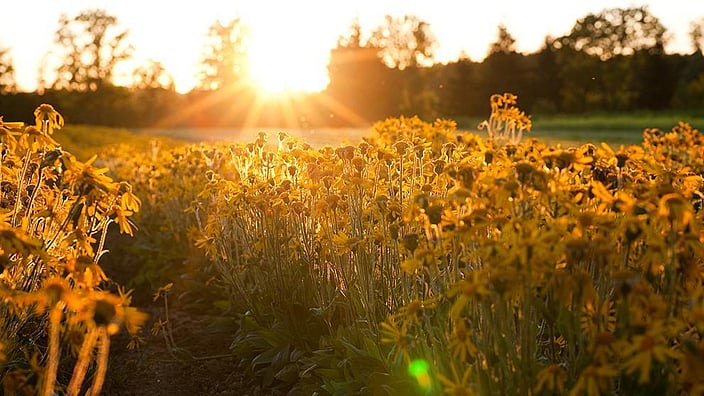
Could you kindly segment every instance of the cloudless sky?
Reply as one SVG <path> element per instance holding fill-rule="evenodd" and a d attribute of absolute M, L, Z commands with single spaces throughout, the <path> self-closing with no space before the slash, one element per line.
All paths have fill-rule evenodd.
<path fill-rule="evenodd" d="M 597 13 L 605 8 L 646 6 L 669 30 L 671 37 L 667 51 L 688 53 L 692 51 L 688 34 L 691 21 L 704 17 L 704 0 L 653 0 L 642 2 L 610 0 L 515 0 L 493 1 L 442 0 L 362 0 L 358 1 L 324 0 L 199 0 L 195 1 L 133 0 L 5 0 L 2 9 L 0 47 L 10 48 L 16 71 L 15 77 L 22 90 L 35 89 L 39 64 L 52 45 L 60 13 L 75 17 L 81 10 L 100 8 L 117 17 L 120 25 L 130 30 L 129 40 L 135 47 L 134 57 L 138 62 L 150 59 L 161 62 L 174 77 L 179 91 L 191 90 L 208 26 L 217 20 L 227 21 L 239 17 L 252 28 L 253 51 L 266 62 L 283 62 L 285 67 L 298 73 L 292 78 L 324 80 L 329 50 L 334 47 L 339 36 L 348 32 L 349 25 L 355 17 L 359 18 L 365 33 L 379 25 L 386 14 L 397 16 L 413 14 L 428 22 L 439 43 L 435 58 L 441 62 L 455 61 L 463 50 L 476 61 L 483 59 L 491 42 L 496 40 L 497 25 L 503 23 L 516 39 L 519 52 L 533 52 L 540 48 L 546 35 L 559 36 L 569 33 L 576 20 L 590 13 Z"/>

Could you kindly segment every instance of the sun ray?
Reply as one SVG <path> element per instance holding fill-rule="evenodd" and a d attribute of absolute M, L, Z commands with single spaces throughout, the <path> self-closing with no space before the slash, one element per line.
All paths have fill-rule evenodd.
<path fill-rule="evenodd" d="M 365 128 L 369 126 L 370 122 L 348 107 L 335 99 L 324 92 L 322 92 L 318 95 L 319 99 L 319 103 L 325 107 L 325 108 L 330 110 L 333 116 L 342 118 L 343 123 L 352 127 Z"/>

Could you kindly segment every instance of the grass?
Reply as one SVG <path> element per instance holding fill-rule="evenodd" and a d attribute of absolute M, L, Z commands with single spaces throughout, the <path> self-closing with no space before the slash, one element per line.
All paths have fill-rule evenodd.
<path fill-rule="evenodd" d="M 642 143 L 642 134 L 644 129 L 655 128 L 667 131 L 681 121 L 689 123 L 693 127 L 700 130 L 704 129 L 704 112 L 700 111 L 662 112 L 606 113 L 580 114 L 540 115 L 532 115 L 533 129 L 526 137 L 535 137 L 548 143 L 566 146 L 578 145 L 584 143 L 598 143 L 605 142 L 615 146 L 637 144 Z M 469 130 L 476 130 L 476 126 L 483 120 L 479 118 L 463 118 L 457 120 L 461 128 Z"/>
<path fill-rule="evenodd" d="M 680 121 L 688 122 L 695 128 L 704 126 L 704 113 L 700 112 L 641 112 L 631 113 L 572 115 L 555 115 L 545 116 L 536 115 L 532 117 L 536 129 L 545 130 L 562 130 L 566 129 L 579 130 L 601 129 L 606 130 L 641 130 L 647 128 L 655 128 L 668 130 Z"/>
<path fill-rule="evenodd" d="M 137 147 L 149 147 L 150 141 L 157 137 L 164 143 L 176 143 L 182 140 L 177 136 L 155 136 L 123 128 L 118 128 L 102 126 L 78 125 L 67 125 L 54 135 L 54 136 L 60 144 L 63 150 L 70 152 L 80 160 L 84 161 L 96 154 L 101 152 L 110 146 L 123 143 L 128 143 Z"/>
<path fill-rule="evenodd" d="M 680 121 L 687 122 L 697 129 L 704 130 L 704 111 L 668 112 L 640 112 L 634 113 L 565 115 L 536 115 L 532 117 L 533 130 L 525 136 L 537 138 L 551 144 L 560 144 L 565 147 L 578 145 L 589 142 L 597 144 L 605 142 L 613 146 L 637 144 L 642 143 L 642 131 L 647 128 L 657 128 L 663 130 L 669 130 Z M 133 130 L 96 126 L 69 125 L 59 132 L 57 138 L 64 148 L 83 160 L 87 159 L 98 150 L 117 143 L 146 144 L 153 138 L 175 142 L 223 141 L 244 142 L 253 140 L 259 131 L 265 131 L 272 137 L 280 130 L 276 128 L 222 129 L 175 129 L 171 130 L 155 129 Z M 366 129 L 362 128 L 325 128 L 306 130 L 285 130 L 289 135 L 306 141 L 314 147 L 320 147 L 327 144 L 338 144 L 348 141 L 354 144 L 370 134 L 371 127 Z M 476 118 L 459 118 L 457 122 L 460 129 L 478 132 L 482 137 L 486 137 L 484 131 L 477 131 L 476 126 L 484 119 Z"/>

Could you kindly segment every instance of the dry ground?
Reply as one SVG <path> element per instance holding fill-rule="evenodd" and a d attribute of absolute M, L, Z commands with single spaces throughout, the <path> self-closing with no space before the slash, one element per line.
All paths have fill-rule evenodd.
<path fill-rule="evenodd" d="M 153 305 L 142 309 L 150 314 L 150 319 L 141 334 L 147 342 L 138 350 L 128 350 L 127 345 L 129 338 L 125 332 L 115 336 L 111 348 L 110 365 L 103 394 L 108 395 L 167 395 L 171 396 L 216 395 L 255 395 L 244 382 L 236 360 L 231 357 L 226 357 L 231 339 L 231 334 L 224 334 L 209 327 L 211 320 L 210 316 L 181 311 L 178 307 L 170 308 L 170 313 L 174 339 L 179 347 L 183 347 L 187 352 L 172 354 L 165 341 L 162 334 L 152 335 L 150 331 L 154 321 L 164 318 L 164 306 Z"/>

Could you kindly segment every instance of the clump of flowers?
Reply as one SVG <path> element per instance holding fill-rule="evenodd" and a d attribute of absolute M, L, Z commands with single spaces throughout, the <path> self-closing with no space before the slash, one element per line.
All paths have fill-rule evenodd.
<path fill-rule="evenodd" d="M 494 142 L 498 145 L 507 144 L 515 145 L 521 141 L 524 131 L 530 131 L 532 126 L 531 118 L 528 116 L 516 106 L 517 102 L 517 96 L 510 93 L 492 95 L 490 99 L 491 113 L 489 120 L 483 121 L 479 126 L 480 130 L 486 129 L 489 140 Z"/>
<path fill-rule="evenodd" d="M 90 363 L 95 361 L 97 370 L 92 380 L 90 394 L 99 394 L 107 366 L 110 338 L 123 325 L 133 334 L 145 319 L 143 314 L 130 307 L 130 293 L 113 294 L 103 289 L 108 279 L 98 262 L 106 252 L 104 247 L 109 227 L 116 223 L 121 232 L 131 235 L 134 227 L 129 217 L 140 208 L 140 201 L 132 192 L 129 184 L 115 182 L 105 174 L 107 169 L 94 167 L 95 157 L 84 163 L 62 149 L 51 135 L 63 126 L 64 120 L 52 106 L 44 103 L 35 110 L 36 124 L 27 126 L 0 121 L 0 246 L 0 338 L 3 348 L 3 386 L 6 393 L 22 392 L 50 395 L 62 387 L 56 383 L 62 354 L 78 353 L 71 380 L 66 389 L 68 394 L 79 394 Z M 32 376 L 38 376 L 38 381 L 31 381 Z"/>
<path fill-rule="evenodd" d="M 211 172 L 201 173 L 207 182 L 190 209 L 198 225 L 190 232 L 195 244 L 208 254 L 230 296 L 230 306 L 242 316 L 232 347 L 265 386 L 304 389 L 310 394 L 323 388 L 348 393 L 387 389 L 416 389 L 417 393 L 508 394 L 695 393 L 702 389 L 703 291 L 702 169 L 700 133 L 683 123 L 668 133 L 647 132 L 643 146 L 612 148 L 605 144 L 565 148 L 549 146 L 537 140 L 521 141 L 523 132 L 530 130 L 530 118 L 516 108 L 515 95 L 492 95 L 492 115 L 484 124 L 490 139 L 468 134 L 459 136 L 450 122 L 425 123 L 416 119 L 391 119 L 376 125 L 372 137 L 359 144 L 316 149 L 293 140 L 274 148 L 255 143 L 199 149 Z"/>

